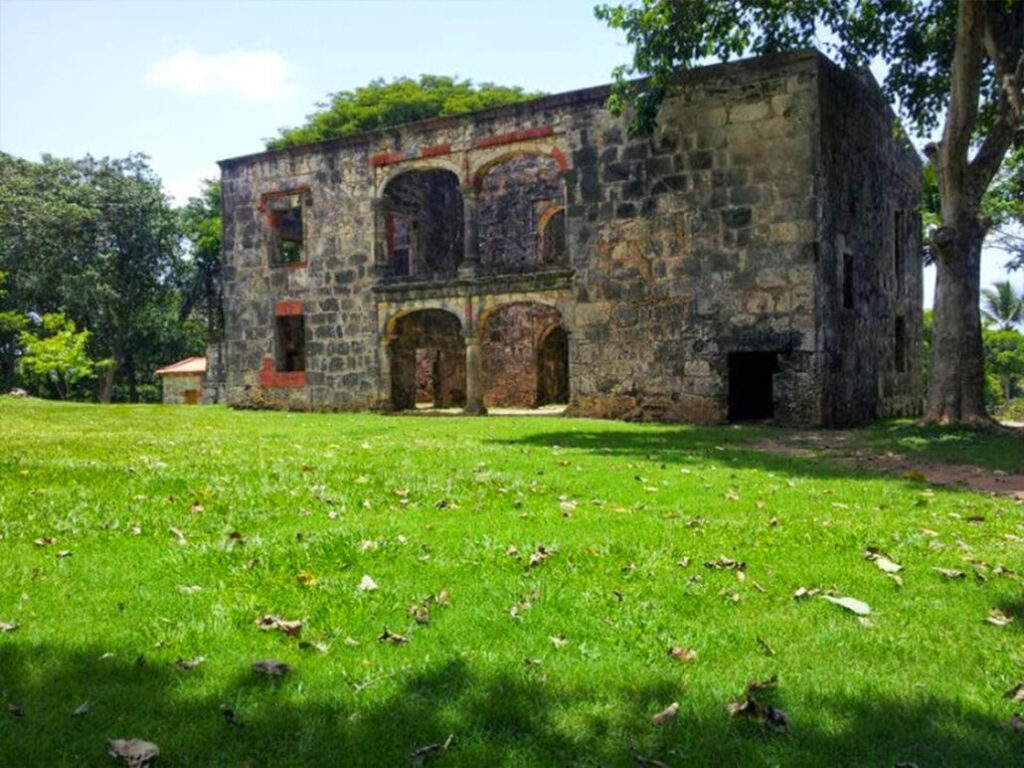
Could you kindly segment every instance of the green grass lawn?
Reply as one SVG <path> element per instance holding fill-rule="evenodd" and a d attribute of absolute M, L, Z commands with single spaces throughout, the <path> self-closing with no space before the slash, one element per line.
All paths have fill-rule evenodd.
<path fill-rule="evenodd" d="M 106 764 L 105 739 L 135 737 L 158 743 L 166 766 L 409 766 L 414 749 L 451 740 L 429 763 L 438 766 L 632 766 L 637 755 L 669 765 L 760 766 L 1020 766 L 1024 735 L 1001 727 L 1021 705 L 1003 695 L 1024 677 L 1024 590 L 1019 572 L 1024 571 L 1024 507 L 1012 501 L 752 449 L 771 430 L 642 425 L 556 418 L 429 418 L 230 411 L 222 408 L 70 405 L 0 398 L 0 621 L 21 625 L 0 635 L 0 765 L 80 766 Z M 761 698 L 788 716 L 787 733 L 728 714 L 749 680 L 776 676 L 778 687 Z M 871 446 L 944 452 L 944 435 L 899 424 L 862 433 Z M 1024 466 L 1024 451 L 1011 438 L 962 435 L 982 463 Z M 867 621 L 818 597 L 794 600 L 798 587 L 827 589 L 871 604 Z M 902 587 L 863 555 L 874 546 L 902 565 Z M 266 613 L 303 623 L 299 638 L 256 627 Z M 261 678 L 249 665 L 271 657 L 294 667 L 283 679 Z M 676 720 L 657 727 L 650 718 L 677 700 Z M 723 556 L 746 563 L 744 572 L 704 565 Z M 985 623 L 993 607 L 1016 617 L 1007 627 Z M 669 657 L 672 645 L 697 651 L 691 662 Z M 430 623 L 420 624 L 408 612 L 413 605 L 427 608 Z M 962 569 L 965 579 L 946 580 L 935 567 Z M 225 722 L 220 706 L 230 706 L 244 727 Z M 174 662 L 203 656 L 196 669 L 180 670 Z M 385 627 L 407 643 L 377 642 Z M 379 588 L 359 591 L 366 574 Z M 88 700 L 91 712 L 71 717 Z"/>

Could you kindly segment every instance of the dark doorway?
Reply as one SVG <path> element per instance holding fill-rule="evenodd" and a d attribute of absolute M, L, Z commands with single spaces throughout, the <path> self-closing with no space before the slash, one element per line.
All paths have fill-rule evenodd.
<path fill-rule="evenodd" d="M 398 319 L 395 324 L 396 338 L 392 346 L 392 404 L 398 410 L 415 408 L 418 404 L 441 408 L 462 407 L 465 403 L 466 371 L 465 365 L 466 355 L 464 338 L 458 318 L 445 310 L 427 309 L 413 312 Z"/>
<path fill-rule="evenodd" d="M 566 332 L 558 326 L 551 329 L 543 336 L 538 346 L 538 376 L 537 407 L 549 404 L 564 404 L 569 402 L 568 369 L 568 345 Z"/>
<path fill-rule="evenodd" d="M 729 421 L 745 421 L 771 419 L 774 415 L 773 386 L 773 376 L 778 370 L 778 352 L 734 352 L 728 354 L 729 382 Z"/>

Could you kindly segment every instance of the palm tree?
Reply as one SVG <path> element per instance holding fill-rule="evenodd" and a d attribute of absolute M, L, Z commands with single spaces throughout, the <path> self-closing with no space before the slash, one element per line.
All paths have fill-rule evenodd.
<path fill-rule="evenodd" d="M 983 316 L 988 320 L 999 325 L 1002 330 L 1010 330 L 1024 318 L 1024 295 L 1017 295 L 1009 281 L 996 282 L 989 288 L 983 290 L 982 309 Z"/>

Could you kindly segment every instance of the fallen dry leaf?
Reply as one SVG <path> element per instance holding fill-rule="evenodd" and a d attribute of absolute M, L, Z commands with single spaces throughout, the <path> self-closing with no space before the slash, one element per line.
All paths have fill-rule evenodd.
<path fill-rule="evenodd" d="M 361 580 L 358 586 L 359 591 L 368 592 L 378 590 L 378 584 L 368 575 L 364 575 Z"/>
<path fill-rule="evenodd" d="M 34 544 L 39 547 L 44 547 L 49 546 L 55 543 L 56 539 L 52 537 L 41 537 L 33 540 Z"/>
<path fill-rule="evenodd" d="M 556 649 L 560 649 L 565 647 L 569 645 L 570 641 L 566 636 L 562 635 L 560 636 L 549 636 L 549 641 Z"/>
<path fill-rule="evenodd" d="M 652 721 L 654 725 L 659 726 L 665 725 L 674 721 L 677 716 L 680 706 L 677 701 L 670 704 L 670 705 L 660 712 L 652 716 Z"/>
<path fill-rule="evenodd" d="M 191 513 L 196 514 L 200 513 L 204 511 L 203 505 L 198 502 L 194 502 L 190 507 L 189 510 Z"/>
<path fill-rule="evenodd" d="M 175 666 L 185 671 L 190 671 L 196 668 L 206 661 L 204 656 L 198 656 L 191 659 L 185 659 L 179 657 L 175 663 Z"/>
<path fill-rule="evenodd" d="M 298 636 L 302 629 L 303 623 L 298 620 L 286 620 L 274 615 L 264 615 L 254 622 L 261 630 L 265 631 L 278 630 L 289 636 Z"/>
<path fill-rule="evenodd" d="M 1001 627 L 1007 626 L 1014 620 L 1012 616 L 997 608 L 993 608 L 985 621 L 990 624 Z"/>
<path fill-rule="evenodd" d="M 431 744 L 415 749 L 410 753 L 410 757 L 412 764 L 412 768 L 421 768 L 428 760 L 439 756 L 445 752 L 449 748 L 455 734 L 450 734 L 443 744 Z"/>
<path fill-rule="evenodd" d="M 1020 713 L 1014 713 L 1008 721 L 1002 726 L 1010 731 L 1024 732 L 1024 720 Z"/>
<path fill-rule="evenodd" d="M 83 716 L 87 714 L 91 711 L 92 707 L 90 702 L 86 701 L 79 705 L 72 713 L 71 717 L 79 717 Z"/>
<path fill-rule="evenodd" d="M 889 574 L 895 574 L 902 570 L 903 566 L 896 563 L 883 556 L 881 556 L 874 559 L 875 564 L 882 572 Z"/>
<path fill-rule="evenodd" d="M 114 759 L 122 760 L 131 768 L 145 768 L 153 764 L 160 755 L 160 750 L 155 744 L 138 739 L 125 739 L 108 740 L 106 744 L 108 753 Z"/>
<path fill-rule="evenodd" d="M 199 585 L 178 585 L 177 590 L 183 594 L 192 595 L 202 591 L 202 587 Z"/>
<path fill-rule="evenodd" d="M 17 630 L 20 626 L 18 622 L 4 622 L 0 621 L 0 633 L 11 632 Z"/>
<path fill-rule="evenodd" d="M 728 704 L 728 711 L 732 717 L 749 719 L 763 724 L 776 731 L 783 732 L 788 730 L 788 718 L 782 710 L 772 706 L 764 704 L 760 699 L 762 694 L 777 687 L 777 676 L 765 680 L 749 682 L 743 699 L 733 701 Z"/>
<path fill-rule="evenodd" d="M 933 567 L 933 569 L 948 579 L 960 579 L 965 578 L 965 573 L 959 570 L 941 567 Z"/>
<path fill-rule="evenodd" d="M 187 544 L 187 540 L 185 535 L 183 531 L 177 527 L 171 526 L 169 530 L 172 535 L 174 535 L 178 544 L 183 546 Z"/>
<path fill-rule="evenodd" d="M 377 638 L 378 643 L 388 643 L 398 645 L 404 644 L 408 642 L 406 637 L 397 633 L 393 633 L 385 626 L 382 633 Z"/>
<path fill-rule="evenodd" d="M 269 677 L 282 677 L 291 671 L 291 666 L 286 663 L 274 659 L 258 660 L 251 664 L 253 671 L 263 674 Z"/>
<path fill-rule="evenodd" d="M 242 729 L 245 724 L 237 715 L 233 709 L 233 708 L 225 704 L 221 704 L 219 709 L 226 723 Z"/>
<path fill-rule="evenodd" d="M 19 705 L 13 703 L 9 703 L 7 708 L 9 713 L 14 717 L 23 718 L 25 714 L 23 710 Z"/>
<path fill-rule="evenodd" d="M 551 552 L 543 545 L 538 545 L 535 551 L 530 555 L 529 562 L 529 567 L 534 567 L 541 564 L 550 556 Z"/>
<path fill-rule="evenodd" d="M 681 646 L 674 646 L 668 649 L 668 655 L 675 660 L 683 662 L 688 662 L 696 660 L 697 656 L 697 652 L 691 648 L 685 648 Z"/>
<path fill-rule="evenodd" d="M 419 624 L 427 625 L 430 621 L 430 614 L 428 609 L 422 605 L 412 604 L 407 610 L 407 615 L 411 617 Z"/>
<path fill-rule="evenodd" d="M 851 597 L 842 597 L 838 598 L 827 595 L 820 596 L 828 601 L 860 616 L 865 616 L 870 614 L 870 606 L 866 603 Z"/>
<path fill-rule="evenodd" d="M 446 589 L 442 589 L 434 598 L 435 603 L 440 607 L 446 607 L 450 606 L 451 602 L 449 591 Z"/>
<path fill-rule="evenodd" d="M 634 764 L 634 768 L 670 768 L 667 764 L 658 760 L 638 755 L 633 755 Z"/>
<path fill-rule="evenodd" d="M 816 588 L 810 589 L 803 587 L 799 587 L 794 594 L 794 599 L 804 599 L 812 597 L 818 594 L 820 590 Z"/>
<path fill-rule="evenodd" d="M 316 578 L 314 574 L 308 571 L 304 570 L 296 573 L 296 578 L 299 583 L 304 586 L 310 586 L 316 583 Z"/>
<path fill-rule="evenodd" d="M 1023 680 L 1006 692 L 1005 697 L 1014 702 L 1024 702 L 1024 681 Z"/>
<path fill-rule="evenodd" d="M 769 643 L 761 637 L 759 635 L 756 639 L 756 641 L 761 648 L 765 655 L 771 657 L 775 655 L 775 651 Z"/>
<path fill-rule="evenodd" d="M 72 552 L 69 550 L 61 550 L 57 552 L 56 557 L 59 559 L 64 559 L 68 557 L 72 556 Z"/>
<path fill-rule="evenodd" d="M 298 643 L 298 648 L 301 650 L 314 650 L 322 654 L 326 654 L 330 647 L 321 642 L 315 641 L 302 641 Z"/>
<path fill-rule="evenodd" d="M 722 555 L 715 561 L 708 561 L 704 563 L 705 567 L 711 569 L 735 570 L 739 572 L 745 571 L 746 567 L 745 562 L 737 561 Z"/>

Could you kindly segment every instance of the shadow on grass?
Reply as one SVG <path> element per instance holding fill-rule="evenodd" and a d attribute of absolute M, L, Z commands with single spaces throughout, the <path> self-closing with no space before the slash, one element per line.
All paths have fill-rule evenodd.
<path fill-rule="evenodd" d="M 923 487 L 923 482 L 838 462 L 827 457 L 811 457 L 771 451 L 754 447 L 761 440 L 785 437 L 789 433 L 760 429 L 750 430 L 694 427 L 670 429 L 642 427 L 625 431 L 592 431 L 581 429 L 539 432 L 512 439 L 498 439 L 491 442 L 507 446 L 557 447 L 636 461 L 649 461 L 657 464 L 700 465 L 709 461 L 777 473 L 784 476 L 797 475 L 816 478 L 882 478 L 904 482 L 915 488 Z"/>
<path fill-rule="evenodd" d="M 930 766 L 1019 766 L 1021 735 L 1002 730 L 990 718 L 954 702 L 917 698 L 911 703 L 853 698 L 824 700 L 812 711 L 790 712 L 791 733 L 770 736 L 757 724 L 731 721 L 722 705 L 703 711 L 691 704 L 678 687 L 640 682 L 612 691 L 606 681 L 594 681 L 594 690 L 548 682 L 541 668 L 516 668 L 503 673 L 483 674 L 461 659 L 440 660 L 425 670 L 394 678 L 386 688 L 339 695 L 341 679 L 324 690 L 303 681 L 302 666 L 281 682 L 258 680 L 245 671 L 222 688 L 207 680 L 203 668 L 187 674 L 170 667 L 103 659 L 99 648 L 69 650 L 45 645 L 26 646 L 0 643 L 0 695 L 24 708 L 24 718 L 0 713 L 0 764 L 22 766 L 103 765 L 106 738 L 139 737 L 159 744 L 165 766 L 253 765 L 408 766 L 412 750 L 453 737 L 450 750 L 435 757 L 438 766 L 631 766 L 638 755 L 676 765 L 889 766 L 904 760 Z M 683 704 L 676 722 L 661 728 L 651 725 L 650 716 L 675 698 Z M 218 709 L 223 702 L 233 706 L 245 727 L 227 724 Z M 94 705 L 88 716 L 72 718 L 70 712 L 86 698 Z M 784 680 L 779 702 L 785 708 Z"/>

